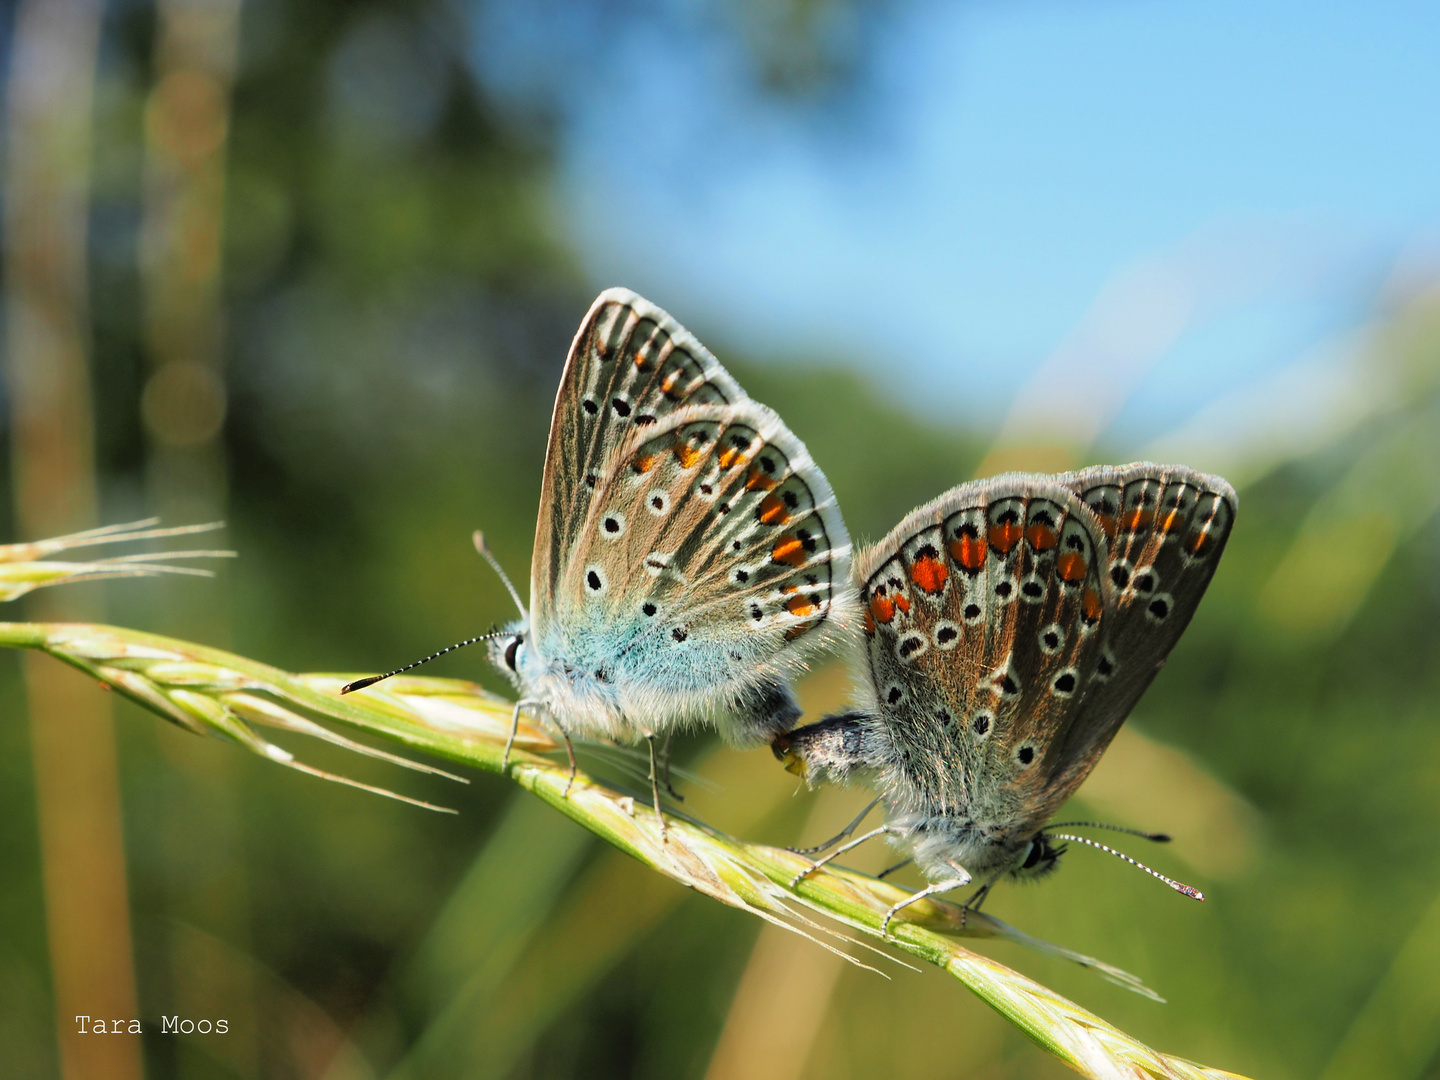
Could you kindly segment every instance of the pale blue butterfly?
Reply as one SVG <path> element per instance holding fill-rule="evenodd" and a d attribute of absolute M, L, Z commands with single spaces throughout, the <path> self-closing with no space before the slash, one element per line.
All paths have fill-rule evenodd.
<path fill-rule="evenodd" d="M 665 312 L 627 289 L 610 289 L 596 299 L 572 343 L 554 405 L 535 536 L 528 611 L 512 589 L 522 618 L 490 638 L 491 660 L 518 688 L 515 722 L 523 711 L 548 721 L 566 737 L 650 744 L 652 789 L 659 809 L 656 737 L 712 723 L 731 745 L 759 745 L 789 728 L 801 714 L 786 684 L 843 628 L 855 603 L 849 537 L 829 484 L 804 447 L 772 410 L 752 400 L 707 349 Z"/>

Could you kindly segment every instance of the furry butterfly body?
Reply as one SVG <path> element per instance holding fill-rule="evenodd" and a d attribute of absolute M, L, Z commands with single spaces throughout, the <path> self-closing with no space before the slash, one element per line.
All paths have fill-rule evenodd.
<path fill-rule="evenodd" d="M 714 723 L 732 744 L 759 743 L 788 728 L 800 714 L 786 685 L 815 650 L 827 644 L 854 604 L 849 538 L 828 483 L 801 443 L 772 410 L 750 399 L 707 349 L 663 311 L 628 290 L 611 289 L 597 298 L 572 344 L 555 402 L 536 530 L 528 614 L 490 643 L 492 662 L 516 683 L 524 704 L 570 735 L 631 743 L 682 727 Z"/>
<path fill-rule="evenodd" d="M 1061 853 L 1044 831 L 1045 823 L 1087 776 L 1174 646 L 1208 586 L 1230 531 L 1238 501 L 1226 481 L 1181 467 L 1140 464 L 1052 476 L 1014 474 L 962 485 L 907 516 L 887 537 L 855 560 L 866 621 L 858 638 L 861 698 L 854 710 L 780 736 L 773 746 L 813 783 L 872 776 L 888 814 L 882 831 L 907 848 L 939 892 L 976 880 L 987 886 L 1005 875 L 1032 877 L 1053 869 Z"/>

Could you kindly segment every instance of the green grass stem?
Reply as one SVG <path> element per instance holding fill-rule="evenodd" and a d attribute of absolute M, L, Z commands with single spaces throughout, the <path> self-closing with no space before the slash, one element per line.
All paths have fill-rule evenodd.
<path fill-rule="evenodd" d="M 743 842 L 678 815 L 667 814 L 668 838 L 662 842 L 658 820 L 647 800 L 615 790 L 580 772 L 567 793 L 568 769 L 549 734 L 523 722 L 507 768 L 500 767 L 513 703 L 462 680 L 401 676 L 342 698 L 338 691 L 353 675 L 292 673 L 227 652 L 171 638 L 103 625 L 0 623 L 0 646 L 42 650 L 190 732 L 224 739 L 277 763 L 432 809 L 443 808 L 307 766 L 256 730 L 270 728 L 318 738 L 344 748 L 461 781 L 456 775 L 357 742 L 335 730 L 333 725 L 508 778 L 613 846 L 683 885 L 807 937 L 859 964 L 852 949 L 862 943 L 844 930 L 879 939 L 883 915 L 906 892 L 862 874 L 829 865 L 791 889 L 788 884 L 809 861 L 788 850 Z M 959 944 L 957 937 L 1007 939 L 1080 963 L 1137 992 L 1155 996 L 1134 977 L 1099 961 L 1038 941 L 995 919 L 935 898 L 908 907 L 892 924 L 888 943 L 895 951 L 940 966 L 1043 1048 L 1083 1075 L 1098 1078 L 1217 1078 L 1234 1076 L 1155 1051 L 1046 987 Z"/>

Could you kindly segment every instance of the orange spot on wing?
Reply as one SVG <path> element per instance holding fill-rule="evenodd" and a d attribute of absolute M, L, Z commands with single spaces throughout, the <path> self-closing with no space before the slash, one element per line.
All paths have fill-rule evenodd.
<path fill-rule="evenodd" d="M 911 605 L 908 597 L 902 594 L 897 594 L 894 600 L 895 607 L 899 609 L 902 613 L 908 614 Z"/>
<path fill-rule="evenodd" d="M 653 468 L 656 463 L 658 455 L 654 454 L 641 454 L 632 459 L 631 464 L 631 468 L 637 473 L 642 474 L 647 472 Z"/>
<path fill-rule="evenodd" d="M 798 567 L 804 564 L 806 560 L 806 554 L 803 546 L 799 538 L 793 535 L 786 535 L 772 548 L 771 557 L 776 562 Z"/>
<path fill-rule="evenodd" d="M 939 559 L 929 555 L 923 555 L 911 565 L 909 572 L 912 581 L 923 590 L 932 595 L 940 592 L 944 587 L 949 572 Z"/>
<path fill-rule="evenodd" d="M 1117 534 L 1118 526 L 1117 519 L 1112 515 L 1097 512 L 1096 517 L 1107 538 L 1113 540 Z"/>
<path fill-rule="evenodd" d="M 703 455 L 702 451 L 692 446 L 684 440 L 677 440 L 674 450 L 676 456 L 682 468 L 688 469 L 694 466 Z"/>
<path fill-rule="evenodd" d="M 1083 556 L 1077 552 L 1064 552 L 1056 559 L 1056 570 L 1062 581 L 1071 583 L 1083 580 L 1087 572 L 1087 565 Z"/>
<path fill-rule="evenodd" d="M 887 597 L 877 593 L 869 602 L 869 613 L 873 616 L 874 620 L 884 624 L 890 623 L 894 617 L 894 603 Z"/>
<path fill-rule="evenodd" d="M 786 608 L 791 614 L 804 617 L 815 614 L 819 609 L 810 597 L 801 594 L 793 597 L 785 604 Z"/>
<path fill-rule="evenodd" d="M 1018 523 L 1008 522 L 996 525 L 992 525 L 988 528 L 987 537 L 989 544 L 1002 554 L 1007 554 L 1018 544 L 1022 535 L 1022 528 Z"/>
<path fill-rule="evenodd" d="M 1178 508 L 1168 511 L 1160 520 L 1158 526 L 1161 532 L 1168 534 L 1176 531 L 1186 525 L 1186 517 Z"/>
<path fill-rule="evenodd" d="M 683 369 L 677 368 L 669 372 L 664 378 L 661 383 L 661 390 L 668 397 L 678 399 L 681 395 L 674 393 L 675 387 L 679 380 L 683 374 Z"/>
<path fill-rule="evenodd" d="M 755 440 L 745 441 L 744 436 L 737 436 L 733 435 L 723 441 L 724 445 L 718 457 L 722 469 L 728 469 L 738 463 L 742 463 L 748 459 L 755 444 Z M 735 440 L 739 439 L 741 444 L 737 446 Z"/>
<path fill-rule="evenodd" d="M 1103 606 L 1099 593 L 1092 589 L 1086 589 L 1082 598 L 1082 618 L 1088 623 L 1093 623 L 1099 620 L 1103 611 Z"/>
<path fill-rule="evenodd" d="M 867 608 L 864 612 L 863 621 L 864 631 L 867 636 L 873 636 L 875 632 L 875 619 L 871 611 Z"/>
<path fill-rule="evenodd" d="M 1135 508 L 1122 514 L 1119 521 L 1120 527 L 1129 532 L 1135 532 L 1147 527 L 1153 523 L 1155 517 L 1153 511 L 1142 508 Z"/>
<path fill-rule="evenodd" d="M 1033 550 L 1038 551 L 1047 551 L 1052 549 L 1058 544 L 1058 532 L 1050 526 L 1037 522 L 1030 526 L 1026 533 L 1026 538 Z"/>
<path fill-rule="evenodd" d="M 757 467 L 752 467 L 747 477 L 745 486 L 749 490 L 763 490 L 768 491 L 776 486 L 777 482 Z"/>
<path fill-rule="evenodd" d="M 760 503 L 757 512 L 757 518 L 761 523 L 771 526 L 782 526 L 788 522 L 789 516 L 784 502 L 772 492 L 764 497 Z"/>
<path fill-rule="evenodd" d="M 1199 556 L 1210 548 L 1214 539 L 1207 526 L 1187 537 L 1185 543 L 1186 550 L 1192 555 Z"/>
<path fill-rule="evenodd" d="M 977 536 L 962 535 L 949 543 L 950 553 L 957 563 L 967 571 L 974 572 L 983 568 L 987 555 L 985 543 Z"/>

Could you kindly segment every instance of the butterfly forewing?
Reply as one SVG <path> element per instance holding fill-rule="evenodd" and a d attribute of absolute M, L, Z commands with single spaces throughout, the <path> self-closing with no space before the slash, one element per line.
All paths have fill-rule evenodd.
<path fill-rule="evenodd" d="M 1116 467 L 1097 467 L 1055 478 L 1077 493 L 1094 515 L 1105 535 L 1108 554 L 1106 573 L 1113 592 L 1113 611 L 1107 621 L 1104 643 L 1081 711 L 1059 741 L 1062 764 L 1043 803 L 1051 811 L 1084 779 L 1163 664 L 1193 616 L 1211 580 L 1230 533 L 1237 507 L 1235 491 L 1225 480 L 1182 467 L 1139 463 Z"/>
<path fill-rule="evenodd" d="M 1112 588 L 1104 574 L 1104 539 L 1095 520 L 1072 491 L 1041 477 L 1008 476 L 963 485 L 911 514 L 860 561 L 866 654 L 894 775 L 882 779 L 882 788 L 901 794 L 908 810 L 985 823 L 1008 822 L 1043 788 L 1056 763 L 1050 733 L 1065 727 L 1078 709 L 1100 653 Z"/>
<path fill-rule="evenodd" d="M 664 311 L 628 290 L 611 288 L 598 297 L 580 327 L 567 359 L 553 410 L 532 567 L 532 607 L 537 631 L 550 616 L 551 602 L 567 548 L 580 529 L 606 461 L 636 431 L 655 425 L 684 405 L 747 402 L 747 396 L 708 350 Z"/>

